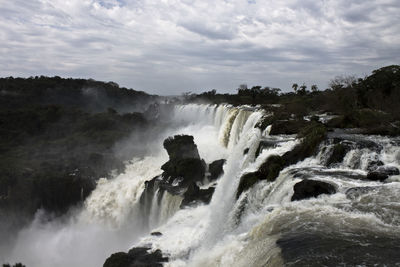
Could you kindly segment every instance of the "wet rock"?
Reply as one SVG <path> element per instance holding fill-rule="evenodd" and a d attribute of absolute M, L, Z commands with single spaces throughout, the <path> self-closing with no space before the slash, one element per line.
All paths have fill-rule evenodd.
<path fill-rule="evenodd" d="M 164 139 L 163 147 L 167 150 L 170 160 L 176 160 L 189 158 L 200 159 L 200 158 L 196 144 L 195 145 L 193 136 L 185 135 L 176 135 L 172 137 L 168 137 L 165 141 Z"/>
<path fill-rule="evenodd" d="M 275 180 L 278 176 L 280 172 L 283 168 L 284 164 L 282 157 L 275 155 L 271 155 L 260 167 L 258 171 L 244 174 L 240 179 L 240 180 L 236 196 L 237 199 L 243 191 L 245 191 L 251 187 L 256 183 L 261 180 L 267 180 L 271 182 Z"/>
<path fill-rule="evenodd" d="M 400 173 L 399 169 L 397 167 L 391 166 L 381 166 L 376 169 L 376 171 L 378 171 L 383 172 L 389 175 L 389 176 L 394 175 L 399 175 Z"/>
<path fill-rule="evenodd" d="M 366 148 L 371 150 L 374 151 L 378 152 L 382 150 L 383 149 L 382 145 L 381 145 L 369 140 L 358 140 L 356 143 L 358 148 L 362 149 Z"/>
<path fill-rule="evenodd" d="M 169 156 L 169 161 L 164 164 L 161 168 L 164 172 L 162 175 L 165 182 L 170 183 L 179 178 L 182 179 L 181 186 L 186 186 L 192 182 L 200 181 L 204 180 L 206 165 L 204 161 L 200 159 L 198 152 L 197 147 L 193 140 L 193 136 L 185 135 L 174 135 L 176 136 L 167 138 L 164 142 L 164 147 L 167 151 Z"/>
<path fill-rule="evenodd" d="M 383 181 L 392 175 L 399 175 L 400 173 L 399 169 L 395 167 L 391 166 L 381 166 L 379 167 L 373 171 L 368 172 L 367 177 L 365 177 L 369 180 L 378 181 Z"/>
<path fill-rule="evenodd" d="M 152 232 L 151 235 L 154 236 L 162 236 L 162 233 L 160 232 Z"/>
<path fill-rule="evenodd" d="M 300 161 L 317 153 L 320 143 L 325 140 L 327 131 L 325 127 L 321 124 L 317 123 L 313 123 L 302 130 L 298 135 L 298 137 L 302 138 L 302 142 L 294 147 L 291 151 L 286 152 L 282 157 L 286 166 L 294 164 Z"/>
<path fill-rule="evenodd" d="M 277 146 L 277 144 L 281 141 L 277 140 L 261 140 L 259 145 L 256 151 L 255 156 L 256 158 L 261 154 L 264 149 L 273 148 Z"/>
<path fill-rule="evenodd" d="M 186 206 L 192 205 L 199 202 L 204 202 L 202 203 L 208 204 L 210 201 L 215 190 L 215 187 L 211 187 L 206 189 L 200 189 L 195 183 L 191 183 L 188 187 L 186 191 L 183 195 L 184 198 L 180 206 L 182 208 Z"/>
<path fill-rule="evenodd" d="M 294 189 L 294 193 L 290 201 L 294 201 L 316 197 L 322 194 L 332 194 L 336 193 L 335 187 L 332 185 L 328 183 L 320 181 L 314 180 L 309 180 L 307 179 L 295 184 Z"/>
<path fill-rule="evenodd" d="M 247 190 L 259 181 L 262 180 L 263 176 L 262 176 L 261 172 L 257 171 L 256 172 L 252 172 L 244 174 L 240 179 L 240 180 L 236 196 L 236 199 L 240 198 L 239 197 L 242 193 L 243 192 Z"/>
<path fill-rule="evenodd" d="M 338 143 L 340 144 L 336 144 L 333 148 L 332 153 L 328 159 L 326 163 L 327 166 L 331 166 L 333 164 L 342 162 L 347 153 L 351 150 L 351 147 L 348 145 L 344 143 Z"/>
<path fill-rule="evenodd" d="M 334 177 L 340 179 L 345 178 L 352 179 L 361 180 L 365 179 L 365 175 L 360 174 L 360 173 L 349 170 L 334 170 L 330 169 L 310 168 L 296 168 L 289 171 L 289 173 L 295 178 L 305 179 L 309 179 L 315 177 L 315 176 L 330 177 Z"/>
<path fill-rule="evenodd" d="M 379 167 L 384 165 L 384 163 L 382 161 L 378 160 L 374 160 L 370 162 L 369 161 L 367 168 L 365 168 L 369 171 L 373 171 L 377 169 Z"/>
<path fill-rule="evenodd" d="M 205 173 L 205 163 L 203 160 L 196 158 L 183 158 L 185 159 L 170 160 L 161 167 L 164 172 L 162 176 L 170 181 L 174 180 L 176 178 L 182 178 L 182 185 L 187 185 L 192 182 L 201 181 L 204 179 Z"/>
<path fill-rule="evenodd" d="M 102 267 L 158 267 L 162 267 L 164 262 L 168 262 L 168 258 L 163 256 L 160 250 L 157 250 L 152 252 L 148 252 L 151 248 L 140 247 L 132 248 L 128 253 L 122 252 L 115 253 L 108 257 Z"/>
<path fill-rule="evenodd" d="M 210 164 L 209 165 L 209 174 L 210 172 L 209 180 L 212 181 L 216 180 L 219 177 L 223 174 L 223 165 L 224 165 L 226 161 L 225 159 L 221 159 L 215 161 Z"/>
<path fill-rule="evenodd" d="M 340 143 L 350 147 L 354 149 L 368 149 L 376 152 L 380 152 L 383 148 L 383 146 L 373 141 L 367 139 L 363 139 L 359 137 L 358 136 L 345 134 L 341 135 L 335 135 L 335 133 L 333 133 L 333 143 L 338 144 Z"/>
<path fill-rule="evenodd" d="M 278 120 L 273 123 L 271 128 L 270 135 L 289 134 L 296 134 L 307 125 L 309 124 L 309 122 L 304 120 L 300 120 L 296 119 L 297 120 Z"/>

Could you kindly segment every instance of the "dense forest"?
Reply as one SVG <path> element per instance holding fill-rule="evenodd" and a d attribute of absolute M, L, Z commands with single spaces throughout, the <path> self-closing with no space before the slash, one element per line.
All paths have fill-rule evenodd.
<path fill-rule="evenodd" d="M 117 154 L 114 147 L 135 135 L 138 139 L 152 123 L 148 123 L 155 119 L 150 106 L 158 97 L 142 92 L 120 87 L 112 82 L 105 83 L 92 80 L 42 77 L 26 78 L 0 78 L 0 216 L 8 218 L 8 224 L 1 229 L 7 233 L 9 227 L 18 227 L 29 221 L 36 211 L 41 208 L 56 215 L 64 214 L 69 208 L 82 202 L 95 187 L 95 181 L 101 177 L 110 177 L 112 169 L 119 173 L 124 167 L 124 161 L 139 155 L 143 152 L 133 146 L 121 153 Z"/>

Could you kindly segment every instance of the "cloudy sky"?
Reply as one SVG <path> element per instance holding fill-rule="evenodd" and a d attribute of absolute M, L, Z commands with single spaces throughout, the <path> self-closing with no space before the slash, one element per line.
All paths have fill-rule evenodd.
<path fill-rule="evenodd" d="M 26 77 L 38 75 L 91 78 L 104 81 L 114 81 L 125 87 L 166 95 L 191 91 L 198 92 L 215 88 L 220 92 L 234 92 L 239 84 L 271 86 L 289 90 L 292 83 L 316 84 L 321 88 L 325 88 L 330 79 L 337 75 L 348 74 L 363 76 L 380 67 L 391 64 L 400 64 L 400 0 L 220 0 L 4 0 L 0 0 L 0 76 L 19 76 Z"/>

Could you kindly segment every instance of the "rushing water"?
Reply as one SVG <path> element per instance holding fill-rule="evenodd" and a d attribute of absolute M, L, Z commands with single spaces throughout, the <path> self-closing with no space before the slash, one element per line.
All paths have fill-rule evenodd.
<path fill-rule="evenodd" d="M 299 142 L 294 136 L 269 136 L 270 126 L 263 132 L 255 126 L 265 114 L 255 108 L 224 105 L 191 105 L 176 106 L 171 120 L 180 126 L 166 131 L 160 140 L 156 140 L 154 153 L 144 158 L 134 159 L 127 166 L 126 172 L 110 180 L 101 179 L 81 211 L 73 211 L 65 221 L 44 223 L 40 214 L 30 227 L 21 232 L 12 253 L 6 260 L 23 262 L 29 266 L 100 266 L 111 253 L 125 251 L 134 246 L 149 246 L 153 249 L 159 249 L 171 259 L 165 266 L 370 266 L 376 263 L 380 266 L 395 266 L 400 264 L 400 176 L 393 176 L 384 183 L 358 179 L 365 176 L 370 165 L 377 160 L 388 166 L 400 167 L 400 143 L 398 139 L 374 136 L 349 135 L 334 133 L 328 141 L 322 144 L 318 155 L 283 169 L 275 182 L 260 181 L 236 200 L 236 192 L 241 174 L 256 170 L 271 155 L 281 155 L 290 150 Z M 224 174 L 219 179 L 210 204 L 180 209 L 181 197 L 155 191 L 146 213 L 142 212 L 144 203 L 140 203 L 139 199 L 144 189 L 144 182 L 160 174 L 160 166 L 168 160 L 166 152 L 162 150 L 162 139 L 175 134 L 188 134 L 193 135 L 201 157 L 208 163 L 225 157 Z M 328 182 L 335 186 L 337 193 L 332 195 L 322 195 L 317 198 L 292 202 L 293 186 L 305 177 Z M 355 144 L 360 141 L 377 144 L 373 146 L 354 146 L 346 155 L 343 162 L 327 167 L 326 162 L 333 149 L 332 138 L 339 138 Z M 273 145 L 263 149 L 256 158 L 256 152 L 261 141 L 267 141 Z M 149 235 L 153 231 L 162 232 L 161 236 Z"/>

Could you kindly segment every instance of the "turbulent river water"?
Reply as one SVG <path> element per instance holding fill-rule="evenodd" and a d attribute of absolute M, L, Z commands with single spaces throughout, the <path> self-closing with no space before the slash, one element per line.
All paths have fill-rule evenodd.
<path fill-rule="evenodd" d="M 265 114 L 256 108 L 224 105 L 200 105 L 190 104 L 175 107 L 171 120 L 176 126 L 165 131 L 160 139 L 154 141 L 154 149 L 146 157 L 133 159 L 127 166 L 125 173 L 108 180 L 100 179 L 96 188 L 86 201 L 82 209 L 73 211 L 62 219 L 50 220 L 44 214 L 38 213 L 34 222 L 20 233 L 12 250 L 4 259 L 10 262 L 22 262 L 28 266 L 101 266 L 109 255 L 118 251 L 126 251 L 133 246 L 149 246 L 154 250 L 159 249 L 170 258 L 167 266 L 400 266 L 400 176 L 392 176 L 384 182 L 364 180 L 370 165 L 377 161 L 384 165 L 400 168 L 400 139 L 377 136 L 365 136 L 337 132 L 329 133 L 329 138 L 320 146 L 318 154 L 283 169 L 274 182 L 261 181 L 235 199 L 241 174 L 255 170 L 271 155 L 282 155 L 300 142 L 294 136 L 282 135 L 269 136 L 270 127 L 263 131 L 255 126 Z M 160 201 L 153 201 L 145 214 L 139 200 L 144 188 L 145 181 L 161 174 L 160 166 L 169 159 L 162 147 L 163 138 L 176 134 L 186 134 L 193 135 L 201 157 L 208 163 L 223 158 L 227 160 L 223 168 L 225 173 L 217 180 L 216 188 L 210 203 L 179 209 L 182 198 L 165 192 Z M 294 185 L 305 178 L 328 182 L 335 187 L 337 193 L 299 201 L 291 201 Z M 333 141 L 337 137 L 352 146 L 341 163 L 327 166 L 327 160 L 332 153 Z M 269 144 L 257 153 L 260 143 Z M 156 230 L 163 235 L 149 235 Z"/>

